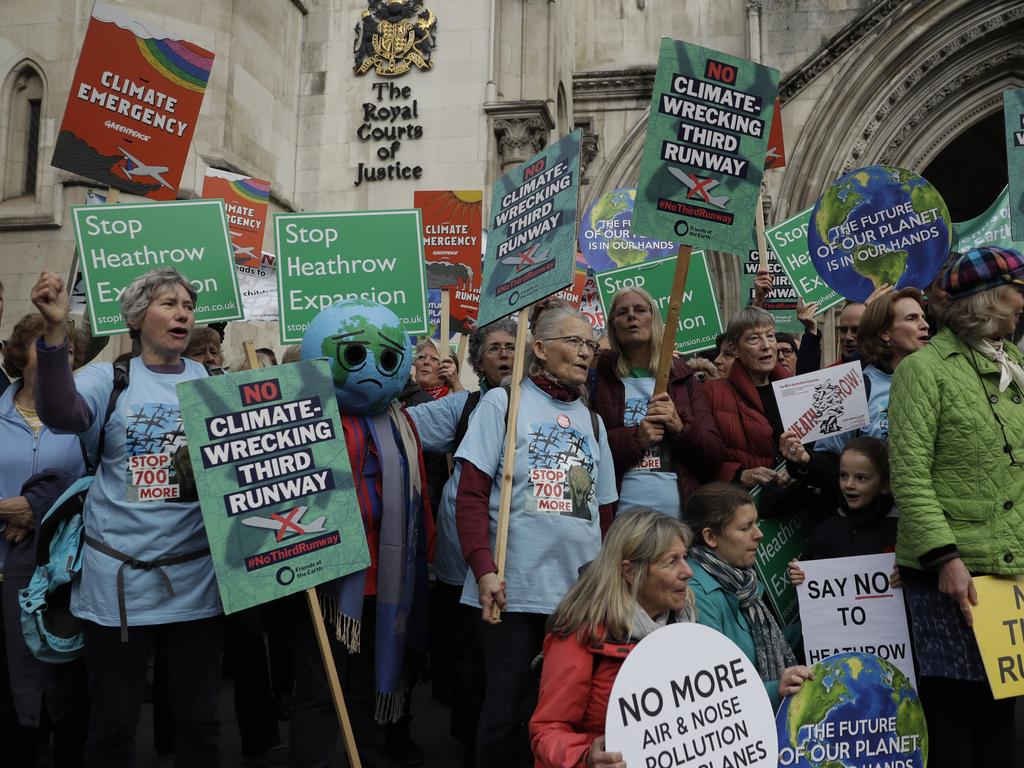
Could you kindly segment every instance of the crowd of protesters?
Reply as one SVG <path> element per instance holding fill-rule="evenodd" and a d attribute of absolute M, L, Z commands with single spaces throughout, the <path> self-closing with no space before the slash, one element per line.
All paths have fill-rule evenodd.
<path fill-rule="evenodd" d="M 754 565 L 760 540 L 759 518 L 807 514 L 815 522 L 804 553 L 788 565 L 793 584 L 804 580 L 803 560 L 895 551 L 894 584 L 905 590 L 932 767 L 1014 765 L 1014 699 L 993 700 L 971 627 L 977 576 L 1024 573 L 1024 358 L 1013 343 L 1024 308 L 1024 257 L 1012 250 L 987 247 L 952 255 L 927 290 L 881 286 L 863 303 L 847 303 L 838 314 L 836 360 L 862 365 L 870 416 L 866 427 L 805 445 L 783 422 L 771 383 L 821 367 L 822 339 L 814 305 L 799 306 L 800 335 L 776 333 L 774 315 L 757 306 L 771 279 L 758 275 L 758 298 L 731 318 L 714 351 L 701 358 L 668 360 L 666 391 L 655 393 L 665 330 L 656 301 L 643 289 L 625 288 L 611 299 L 601 340 L 584 314 L 557 299 L 534 307 L 515 423 L 515 462 L 504 463 L 517 325 L 508 318 L 473 332 L 466 360 L 479 384 L 465 389 L 456 359 L 427 338 L 407 347 L 395 400 L 381 418 L 340 402 L 350 456 L 361 456 L 360 502 L 371 548 L 371 577 L 320 590 L 321 602 L 341 616 L 352 588 L 362 600 L 363 652 L 348 629 L 330 640 L 353 711 L 356 741 L 366 766 L 415 766 L 425 759 L 409 732 L 411 686 L 430 677 L 433 700 L 447 709 L 467 766 L 623 766 L 622 754 L 605 749 L 603 725 L 612 684 L 624 658 L 642 638 L 669 622 L 699 622 L 728 636 L 748 655 L 776 706 L 814 674 L 767 601 Z M 176 383 L 249 367 L 250 359 L 225 360 L 220 330 L 194 326 L 195 289 L 173 269 L 157 269 L 137 279 L 122 293 L 122 312 L 136 349 L 123 364 L 87 363 L 103 344 L 69 323 L 66 286 L 58 276 L 45 271 L 31 293 L 37 312 L 17 320 L 3 353 L 6 389 L 0 397 L 0 623 L 0 743 L 12 766 L 133 766 L 143 697 L 153 697 L 158 754 L 178 767 L 221 764 L 220 680 L 223 668 L 233 681 L 244 765 L 329 766 L 337 750 L 338 731 L 304 604 L 268 605 L 223 617 L 198 500 L 189 495 Z M 32 656 L 21 633 L 18 594 L 35 570 L 37 525 L 60 487 L 96 469 L 83 509 L 82 568 L 71 592 L 70 611 L 83 624 L 84 656 L 65 664 L 49 664 Z M 401 496 L 413 545 L 432 535 L 430 592 L 400 592 L 401 610 L 429 610 L 429 625 L 381 625 L 389 567 L 388 505 Z M 141 498 L 127 469 L 132 449 L 128 419 L 158 406 L 179 426 L 170 446 L 181 496 L 154 501 Z M 380 479 L 395 458 L 374 430 L 392 423 L 406 484 L 423 483 L 425 503 Z M 503 579 L 497 577 L 498 521 L 504 485 L 512 494 Z M 402 678 L 380 710 L 382 660 Z M 277 718 L 292 714 L 291 745 L 283 745 Z M 272 349 L 262 349 L 257 364 L 278 365 Z M 282 356 L 285 364 L 305 354 L 295 347 Z M 426 647 L 428 659 L 414 659 L 413 647 Z"/>

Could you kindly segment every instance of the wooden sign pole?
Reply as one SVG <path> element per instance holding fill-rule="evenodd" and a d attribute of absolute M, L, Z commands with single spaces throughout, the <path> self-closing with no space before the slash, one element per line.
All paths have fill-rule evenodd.
<path fill-rule="evenodd" d="M 499 583 L 504 582 L 510 512 L 515 464 L 516 436 L 516 426 L 521 394 L 521 381 L 523 377 L 528 331 L 528 308 L 519 309 L 518 324 L 508 407 L 507 425 L 502 463 L 503 469 L 495 550 L 495 559 Z M 500 610 L 495 603 L 492 614 L 495 619 L 500 618 Z"/>
<path fill-rule="evenodd" d="M 759 269 L 767 272 L 768 266 L 768 260 L 763 205 L 760 193 L 757 198 L 755 214 L 755 218 L 757 245 L 759 256 Z"/>
<path fill-rule="evenodd" d="M 669 304 L 659 356 L 659 365 L 656 373 L 654 394 L 659 394 L 667 391 L 668 379 L 672 364 L 676 333 L 682 301 L 690 264 L 692 248 L 688 245 L 680 245 L 678 251 L 673 282 L 670 297 Z"/>
<path fill-rule="evenodd" d="M 319 601 L 315 587 L 305 590 L 311 619 L 324 666 L 328 683 L 338 719 L 341 726 L 344 745 L 349 764 L 353 768 L 362 768 L 355 741 L 354 735 L 344 699 L 320 607 Z M 243 346 L 244 353 L 251 370 L 260 368 L 253 341 L 244 341 Z"/>
<path fill-rule="evenodd" d="M 351 768 L 362 768 L 355 741 L 354 735 L 341 688 L 320 607 L 316 589 L 311 587 L 305 591 L 311 617 L 337 716 L 342 729 L 342 735 L 347 758 Z"/>
<path fill-rule="evenodd" d="M 468 348 L 469 334 L 465 331 L 460 334 L 460 338 L 458 344 L 456 356 L 459 369 L 461 371 L 465 363 Z"/>

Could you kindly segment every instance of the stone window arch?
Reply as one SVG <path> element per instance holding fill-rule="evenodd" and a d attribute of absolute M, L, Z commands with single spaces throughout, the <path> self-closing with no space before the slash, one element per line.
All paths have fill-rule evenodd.
<path fill-rule="evenodd" d="M 36 195 L 41 168 L 45 162 L 41 153 L 43 118 L 45 111 L 45 82 L 40 68 L 28 60 L 23 60 L 12 69 L 5 81 L 2 97 L 3 115 L 0 132 L 2 157 L 2 199 Z"/>

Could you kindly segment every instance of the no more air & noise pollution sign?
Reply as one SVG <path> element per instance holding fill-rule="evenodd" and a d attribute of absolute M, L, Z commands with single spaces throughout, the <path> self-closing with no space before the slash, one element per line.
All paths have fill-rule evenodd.
<path fill-rule="evenodd" d="M 777 744 L 773 714 L 766 689 L 751 661 L 730 639 L 715 630 L 698 624 L 679 623 L 660 628 L 643 639 L 627 656 L 615 680 L 608 704 L 605 728 L 606 750 L 621 753 L 630 768 L 673 768 L 684 765 L 700 768 L 776 768 Z"/>
<path fill-rule="evenodd" d="M 240 319 L 243 313 L 223 205 L 221 200 L 191 200 L 186 201 L 100 206 L 76 206 L 72 208 L 75 234 L 90 312 L 90 320 L 94 335 L 104 336 L 127 331 L 119 305 L 121 292 L 137 277 L 155 268 L 172 267 L 188 279 L 197 292 L 195 320 L 199 324 Z"/>
<path fill-rule="evenodd" d="M 278 214 L 274 216 L 277 257 L 277 274 L 281 340 L 285 344 L 300 343 L 308 324 L 324 308 L 345 299 L 362 298 L 386 306 L 398 315 L 406 331 L 412 335 L 427 334 L 426 283 L 420 210 L 409 210 L 299 214 Z"/>

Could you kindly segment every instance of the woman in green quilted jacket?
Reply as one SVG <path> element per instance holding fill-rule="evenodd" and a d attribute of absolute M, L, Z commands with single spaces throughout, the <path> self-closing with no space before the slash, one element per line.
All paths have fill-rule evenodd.
<path fill-rule="evenodd" d="M 1014 699 L 993 700 L 972 628 L 972 607 L 977 605 L 975 576 L 1024 574 L 1024 357 L 1008 339 L 1024 311 L 1024 256 L 1014 250 L 986 247 L 965 252 L 949 266 L 940 279 L 951 300 L 941 319 L 945 326 L 928 346 L 905 359 L 893 375 L 889 410 L 892 488 L 902 515 L 898 528 L 896 554 L 911 615 L 920 694 L 928 723 L 930 768 L 1014 765 Z"/>

